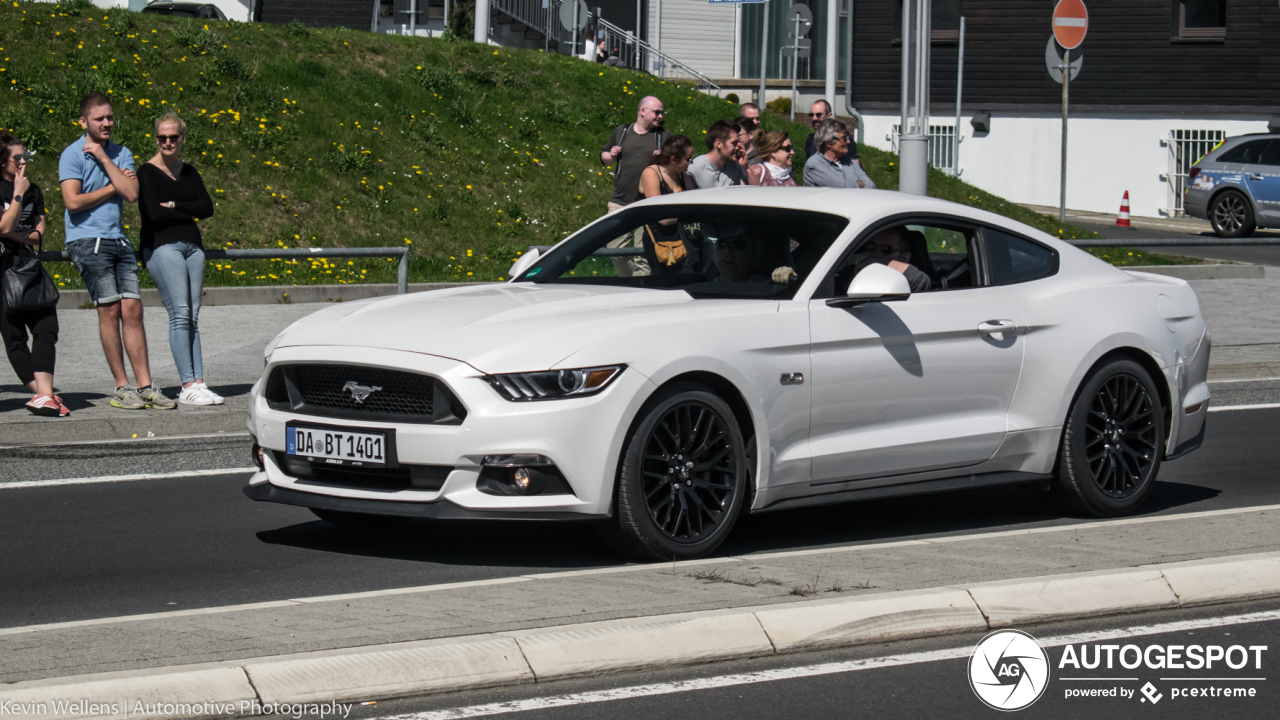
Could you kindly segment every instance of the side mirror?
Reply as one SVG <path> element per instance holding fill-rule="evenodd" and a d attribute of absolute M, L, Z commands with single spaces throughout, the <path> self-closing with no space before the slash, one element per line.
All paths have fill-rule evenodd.
<path fill-rule="evenodd" d="M 846 296 L 828 299 L 825 304 L 832 307 L 850 307 L 868 303 L 906 300 L 911 294 L 909 282 L 903 274 L 885 265 L 875 263 L 863 268 L 853 279 L 848 289 Z"/>
<path fill-rule="evenodd" d="M 541 256 L 540 250 L 535 249 L 531 249 L 517 260 L 511 267 L 509 271 L 509 276 L 512 281 L 531 267 Z"/>

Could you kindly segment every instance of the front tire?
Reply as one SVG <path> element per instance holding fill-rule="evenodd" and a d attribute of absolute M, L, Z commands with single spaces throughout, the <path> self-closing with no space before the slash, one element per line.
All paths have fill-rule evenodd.
<path fill-rule="evenodd" d="M 1162 459 L 1165 441 L 1164 418 L 1160 396 L 1150 375 L 1142 366 L 1132 360 L 1116 359 L 1097 369 L 1083 384 L 1068 415 L 1059 452 L 1056 492 L 1059 500 L 1071 510 L 1098 517 L 1114 517 L 1133 513 L 1145 500 L 1154 485 Z"/>
<path fill-rule="evenodd" d="M 722 399 L 701 385 L 684 384 L 665 391 L 647 403 L 628 437 L 618 475 L 615 522 L 606 529 L 615 546 L 636 557 L 657 561 L 692 559 L 704 556 L 718 548 L 728 535 L 741 510 L 748 476 L 746 445 L 731 408 Z"/>
<path fill-rule="evenodd" d="M 1253 233 L 1256 223 L 1252 207 L 1248 199 L 1242 194 L 1236 191 L 1226 191 L 1215 197 L 1209 208 L 1208 216 L 1214 232 L 1218 237 L 1229 238 L 1245 237 Z"/>
<path fill-rule="evenodd" d="M 316 508 L 310 508 L 311 512 L 320 519 L 344 529 L 359 530 L 387 530 L 399 527 L 408 523 L 413 518 L 369 514 Z"/>

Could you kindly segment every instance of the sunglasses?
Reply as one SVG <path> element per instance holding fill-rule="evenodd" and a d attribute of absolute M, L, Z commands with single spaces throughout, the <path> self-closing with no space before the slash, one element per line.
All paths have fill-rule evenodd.
<path fill-rule="evenodd" d="M 829 114 L 827 113 L 823 113 L 819 112 L 821 113 L 811 113 L 810 112 L 809 117 L 814 118 L 821 118 L 825 117 Z"/>
<path fill-rule="evenodd" d="M 29 163 L 33 155 L 29 152 L 25 152 L 19 155 L 14 155 L 9 159 L 16 164 L 23 163 Z"/>
<path fill-rule="evenodd" d="M 878 252 L 883 255 L 898 254 L 907 252 L 906 250 L 892 244 L 869 243 L 866 247 L 869 251 Z"/>
<path fill-rule="evenodd" d="M 180 141 L 183 136 L 179 134 L 180 135 L 157 135 L 157 141 L 162 144 L 167 143 L 176 143 Z"/>
<path fill-rule="evenodd" d="M 748 246 L 748 240 L 745 238 L 736 238 L 732 239 L 720 239 L 716 244 L 716 249 L 731 249 L 737 252 L 744 252 Z"/>
<path fill-rule="evenodd" d="M 781 150 L 789 153 L 794 152 L 794 147 L 790 144 L 780 147 Z"/>
<path fill-rule="evenodd" d="M 653 110 L 649 111 L 656 115 L 664 115 L 666 111 L 662 110 Z"/>

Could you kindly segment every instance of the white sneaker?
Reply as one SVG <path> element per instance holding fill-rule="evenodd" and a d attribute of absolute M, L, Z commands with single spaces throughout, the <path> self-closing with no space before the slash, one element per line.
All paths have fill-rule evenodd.
<path fill-rule="evenodd" d="M 210 397 L 197 385 L 193 385 L 187 387 L 182 390 L 178 398 L 178 403 L 183 405 L 202 406 L 215 405 L 215 401 Z"/>
<path fill-rule="evenodd" d="M 205 393 L 208 397 L 212 399 L 213 404 L 224 404 L 224 398 L 214 392 L 203 382 L 198 382 L 195 386 Z"/>

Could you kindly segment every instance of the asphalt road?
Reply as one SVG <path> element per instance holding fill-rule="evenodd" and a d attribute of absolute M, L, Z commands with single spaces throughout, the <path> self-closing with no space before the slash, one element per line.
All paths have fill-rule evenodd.
<path fill-rule="evenodd" d="M 1273 246 L 1240 246 L 1202 247 L 1182 246 L 1146 249 L 1153 253 L 1179 255 L 1234 262 L 1280 266 L 1280 245 Z M 1207 231 L 1202 233 L 1181 233 L 1165 230 L 1159 230 L 1117 227 L 1113 224 L 1100 224 L 1071 220 L 1071 223 L 1081 228 L 1099 233 L 1105 238 L 1121 240 L 1125 239 L 1194 237 L 1213 238 L 1212 233 Z M 1256 231 L 1252 237 L 1265 238 L 1274 238 L 1280 241 L 1280 230 L 1268 229 Z"/>
<path fill-rule="evenodd" d="M 436 720 L 484 716 L 517 720 L 584 720 L 600 718 L 688 718 L 738 720 L 745 718 L 993 718 L 1001 713 L 983 704 L 970 687 L 969 659 L 983 634 L 968 634 L 832 651 L 495 690 L 381 702 L 373 706 L 356 706 L 350 716 L 355 719 Z M 1168 611 L 1100 620 L 1043 625 L 1030 629 L 1046 648 L 1050 675 L 1038 700 L 1016 714 L 1028 718 L 1275 718 L 1280 679 L 1274 675 L 1280 649 L 1280 604 L 1274 601 L 1187 611 Z M 1267 646 L 1259 655 L 1250 651 L 1247 664 L 1235 670 L 1218 661 L 1210 672 L 1201 670 L 1114 666 L 1107 671 L 1104 658 L 1097 670 L 1060 667 L 1068 643 L 1078 653 L 1087 646 L 1090 659 L 1100 644 L 1162 647 L 1152 653 L 1153 662 L 1167 646 Z M 1254 697 L 1222 697 L 1222 689 L 1253 691 Z M 1092 689 L 1117 695 L 1079 696 Z M 1189 697 L 1193 688 L 1211 696 Z M 1144 625 L 1167 630 L 1152 634 Z M 1234 664 L 1240 664 L 1240 651 L 1234 652 Z"/>
<path fill-rule="evenodd" d="M 379 534 L 345 532 L 317 520 L 306 509 L 252 502 L 240 493 L 248 474 L 232 474 L 73 485 L 0 489 L 0 557 L 5 557 L 0 606 L 4 626 L 43 623 L 510 576 L 525 573 L 617 565 L 620 561 L 603 549 L 590 528 L 580 524 L 423 522 Z M 777 512 L 745 518 L 721 551 L 729 555 L 1078 522 L 1058 512 L 1034 491 L 996 489 Z M 1164 467 L 1145 512 L 1164 514 L 1280 503 L 1274 468 L 1280 463 L 1280 445 L 1274 442 L 1280 423 L 1280 408 L 1215 412 L 1204 448 Z M 10 468 L 51 478 L 155 472 L 192 467 L 214 468 L 245 467 L 245 439 L 216 439 L 36 448 L 0 452 L 6 471 L 0 487 L 11 481 Z"/>

